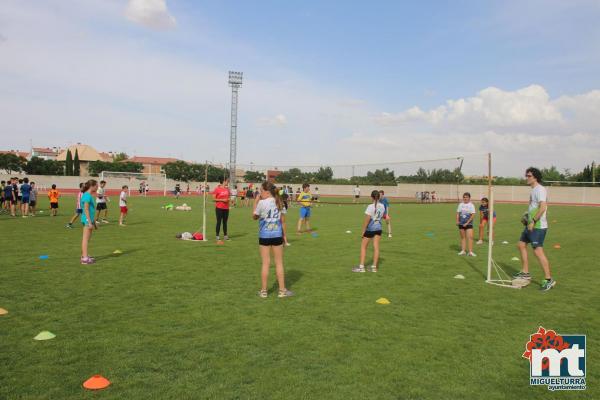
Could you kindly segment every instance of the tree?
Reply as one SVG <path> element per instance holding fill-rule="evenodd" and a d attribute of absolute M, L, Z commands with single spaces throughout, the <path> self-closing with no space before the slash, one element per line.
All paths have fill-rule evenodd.
<path fill-rule="evenodd" d="M 541 172 L 544 181 L 561 181 L 565 180 L 565 176 L 564 175 L 560 173 L 556 166 L 552 166 L 549 168 L 542 168 Z"/>
<path fill-rule="evenodd" d="M 103 171 L 126 172 L 135 173 L 139 173 L 143 172 L 143 164 L 134 162 L 117 162 L 95 161 L 91 161 L 88 166 L 88 171 L 91 176 L 97 176 Z"/>
<path fill-rule="evenodd" d="M 65 165 L 65 175 L 68 176 L 72 176 L 73 174 L 73 160 L 71 152 L 69 148 L 67 151 Z"/>
<path fill-rule="evenodd" d="M 163 168 L 167 178 L 179 181 L 183 181 L 186 182 L 191 180 L 193 172 L 189 164 L 183 161 L 176 161 L 165 164 Z"/>
<path fill-rule="evenodd" d="M 266 180 L 266 176 L 264 173 L 256 171 L 246 171 L 245 175 L 244 176 L 244 180 L 247 182 L 261 182 L 265 180 Z"/>
<path fill-rule="evenodd" d="M 14 172 L 21 172 L 26 162 L 26 159 L 13 153 L 6 153 L 4 154 L 0 154 L 0 170 L 4 170 L 7 174 L 11 174 Z"/>
<path fill-rule="evenodd" d="M 119 152 L 121 153 L 114 154 L 113 159 L 114 162 L 120 162 L 129 159 L 129 156 L 124 152 Z"/>
<path fill-rule="evenodd" d="M 316 183 L 325 183 L 330 182 L 333 178 L 334 173 L 331 167 L 320 167 L 318 171 L 314 174 L 314 179 Z"/>
<path fill-rule="evenodd" d="M 80 176 L 80 162 L 78 153 L 78 149 L 76 149 L 73 161 L 73 176 Z"/>
<path fill-rule="evenodd" d="M 32 157 L 26 164 L 23 169 L 27 174 L 34 175 L 62 175 L 64 172 L 64 163 L 60 161 L 51 160 L 47 160 L 37 157 Z"/>

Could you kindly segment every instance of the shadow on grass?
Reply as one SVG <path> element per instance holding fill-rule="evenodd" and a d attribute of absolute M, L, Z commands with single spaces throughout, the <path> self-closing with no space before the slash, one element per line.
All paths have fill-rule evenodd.
<path fill-rule="evenodd" d="M 97 261 L 116 258 L 122 257 L 139 251 L 143 249 L 141 248 L 133 248 L 135 249 L 122 250 L 122 252 L 117 254 L 113 253 L 107 253 L 109 254 L 102 255 L 95 257 Z"/>
<path fill-rule="evenodd" d="M 287 289 L 291 289 L 295 283 L 299 281 L 303 275 L 303 272 L 296 270 L 287 270 L 289 271 L 285 271 L 285 281 L 286 287 Z M 277 282 L 275 281 L 270 289 L 269 288 L 269 293 L 273 293 L 277 292 L 279 288 Z"/>
<path fill-rule="evenodd" d="M 482 276 L 483 279 L 486 279 L 486 274 L 478 268 L 477 267 L 472 259 L 468 258 L 465 257 L 464 260 L 465 262 L 473 271 Z"/>

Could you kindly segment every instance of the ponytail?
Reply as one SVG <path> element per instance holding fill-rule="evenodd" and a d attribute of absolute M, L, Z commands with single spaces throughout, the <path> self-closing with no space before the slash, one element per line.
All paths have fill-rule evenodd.
<path fill-rule="evenodd" d="M 380 192 L 376 190 L 374 190 L 371 192 L 371 196 L 374 201 L 375 206 L 375 210 L 377 209 L 379 198 L 380 200 Z"/>
<path fill-rule="evenodd" d="M 96 186 L 97 186 L 97 181 L 93 179 L 89 179 L 91 180 L 86 181 L 81 188 L 81 192 L 84 193 L 88 191 L 91 187 Z"/>
<path fill-rule="evenodd" d="M 273 183 L 266 181 L 264 181 L 261 186 L 263 190 L 268 191 L 272 196 L 275 200 L 277 208 L 280 210 L 283 208 L 283 202 L 281 197 L 277 188 Z"/>

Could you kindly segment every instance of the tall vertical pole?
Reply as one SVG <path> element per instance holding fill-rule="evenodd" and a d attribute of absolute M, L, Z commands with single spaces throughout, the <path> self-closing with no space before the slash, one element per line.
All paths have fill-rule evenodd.
<path fill-rule="evenodd" d="M 207 190 L 207 185 L 208 167 L 208 163 L 206 160 L 205 165 L 205 172 L 204 187 L 202 188 L 203 198 L 203 218 L 202 229 L 203 241 L 207 241 L 206 232 L 206 212 Z"/>
<path fill-rule="evenodd" d="M 234 188 L 236 184 L 236 171 L 237 149 L 237 121 L 238 99 L 238 91 L 242 84 L 243 73 L 239 72 L 229 71 L 229 84 L 232 88 L 231 109 L 230 141 L 229 179 L 230 188 Z"/>
<path fill-rule="evenodd" d="M 488 153 L 488 199 L 492 198 L 491 197 L 492 179 L 493 179 L 492 174 L 492 157 L 491 153 Z"/>

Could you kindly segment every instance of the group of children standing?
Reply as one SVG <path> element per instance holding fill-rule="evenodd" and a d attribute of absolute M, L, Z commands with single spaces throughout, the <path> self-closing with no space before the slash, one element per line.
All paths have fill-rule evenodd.
<path fill-rule="evenodd" d="M 0 182 L 0 209 L 2 213 L 8 213 L 13 217 L 17 217 L 17 210 L 19 210 L 20 214 L 23 218 L 30 216 L 34 216 L 36 208 L 38 192 L 34 182 L 29 182 L 29 178 L 18 179 L 14 177 L 9 180 Z"/>

